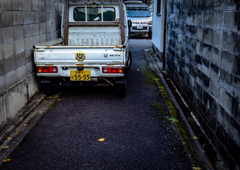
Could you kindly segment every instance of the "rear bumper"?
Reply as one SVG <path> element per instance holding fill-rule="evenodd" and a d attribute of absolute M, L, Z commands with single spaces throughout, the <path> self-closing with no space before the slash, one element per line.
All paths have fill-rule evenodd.
<path fill-rule="evenodd" d="M 114 86 L 120 84 L 125 84 L 126 80 L 125 75 L 122 77 L 118 77 L 112 78 L 106 77 L 94 78 L 90 80 L 92 81 L 70 81 L 70 78 L 40 78 L 41 85 L 42 84 L 50 84 L 54 87 L 69 86 Z"/>
<path fill-rule="evenodd" d="M 71 70 L 79 70 L 76 68 L 81 67 L 84 69 L 82 70 L 88 70 L 91 72 L 91 76 L 92 78 L 109 77 L 123 77 L 125 74 L 125 65 L 78 65 L 80 66 L 74 65 L 68 65 L 62 66 L 64 65 L 58 66 L 60 65 L 55 65 L 53 66 L 57 67 L 58 71 L 57 73 L 38 73 L 37 67 L 42 67 L 40 66 L 42 65 L 37 65 L 36 68 L 36 75 L 39 77 L 56 77 L 54 78 L 62 77 L 69 78 Z M 102 69 L 104 68 L 102 67 L 121 67 L 123 68 L 123 72 L 122 74 L 118 73 L 103 73 Z M 44 66 L 44 65 L 42 66 L 43 68 Z"/>
<path fill-rule="evenodd" d="M 138 27 L 136 26 L 132 26 L 130 29 L 130 34 L 139 33 L 147 33 L 152 32 L 152 27 L 148 26 L 143 26 L 142 29 L 138 29 Z"/>

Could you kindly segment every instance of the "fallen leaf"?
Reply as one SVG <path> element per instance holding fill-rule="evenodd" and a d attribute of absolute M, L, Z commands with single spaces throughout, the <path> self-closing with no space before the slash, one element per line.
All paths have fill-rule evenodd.
<path fill-rule="evenodd" d="M 15 133 L 19 133 L 18 129 L 17 131 L 16 129 Z"/>
<path fill-rule="evenodd" d="M 44 102 L 46 101 L 45 99 Z"/>
<path fill-rule="evenodd" d="M 191 113 L 191 115 L 194 115 L 194 113 Z"/>
<path fill-rule="evenodd" d="M 58 99 L 59 102 L 61 99 Z"/>
<path fill-rule="evenodd" d="M 208 167 L 212 168 L 212 165 L 207 164 Z"/>
<path fill-rule="evenodd" d="M 11 161 L 11 159 L 6 159 L 2 161 L 4 162 L 2 163 L 7 162 Z"/>
<path fill-rule="evenodd" d="M 101 139 L 97 140 L 101 142 L 105 140 L 105 138 L 100 138 Z"/>
<path fill-rule="evenodd" d="M 193 139 L 197 140 L 199 139 L 195 136 L 194 135 Z"/>
<path fill-rule="evenodd" d="M 9 145 L 5 145 L 7 146 L 1 146 L 1 148 L 5 149 L 9 148 Z"/>
<path fill-rule="evenodd" d="M 24 126 L 28 125 L 26 124 L 22 125 Z"/>
<path fill-rule="evenodd" d="M 206 151 L 202 150 L 203 153 L 206 153 L 204 152 Z"/>
<path fill-rule="evenodd" d="M 11 137 L 5 137 L 9 140 L 11 140 L 13 138 Z"/>
<path fill-rule="evenodd" d="M 23 127 L 19 126 L 20 129 L 23 129 L 21 128 Z"/>
<path fill-rule="evenodd" d="M 201 170 L 201 168 L 197 167 L 192 167 L 192 169 L 197 170 Z"/>
<path fill-rule="evenodd" d="M 50 99 L 53 97 L 51 96 L 47 97 Z"/>

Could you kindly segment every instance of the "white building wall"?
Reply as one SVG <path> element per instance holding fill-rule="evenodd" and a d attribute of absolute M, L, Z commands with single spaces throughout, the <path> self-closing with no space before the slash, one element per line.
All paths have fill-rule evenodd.
<path fill-rule="evenodd" d="M 161 11 L 161 15 L 157 15 L 157 0 L 154 0 L 153 11 L 153 25 L 152 32 L 153 30 L 152 37 L 152 42 L 155 47 L 156 48 L 161 52 L 163 52 L 163 23 L 164 19 L 162 13 L 163 15 L 163 8 L 164 10 L 163 5 L 164 4 L 162 1 L 161 8 L 162 8 Z"/>

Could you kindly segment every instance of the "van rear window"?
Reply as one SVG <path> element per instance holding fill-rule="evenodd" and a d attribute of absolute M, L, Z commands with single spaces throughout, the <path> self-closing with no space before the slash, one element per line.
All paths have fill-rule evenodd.
<path fill-rule="evenodd" d="M 114 21 L 115 19 L 115 9 L 113 8 L 109 8 L 105 7 L 104 6 L 103 11 L 101 7 L 94 8 L 88 7 L 87 6 L 87 10 L 85 10 L 85 7 L 78 7 L 74 9 L 74 20 L 77 21 Z M 86 18 L 87 16 L 87 20 Z"/>
<path fill-rule="evenodd" d="M 130 17 L 151 17 L 151 15 L 148 9 L 149 8 L 143 7 L 128 7 L 127 10 L 127 16 Z"/>

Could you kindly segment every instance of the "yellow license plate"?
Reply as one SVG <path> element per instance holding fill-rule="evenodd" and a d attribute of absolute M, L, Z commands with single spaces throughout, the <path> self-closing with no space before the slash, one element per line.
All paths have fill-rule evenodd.
<path fill-rule="evenodd" d="M 73 81 L 90 81 L 91 79 L 91 71 L 89 70 L 75 71 L 77 70 L 71 70 L 70 73 L 70 80 Z"/>

